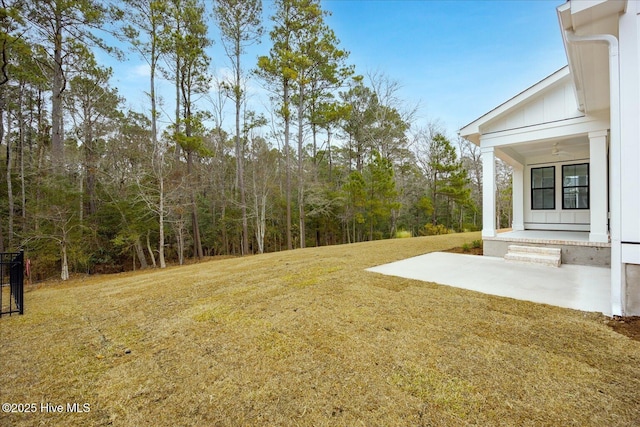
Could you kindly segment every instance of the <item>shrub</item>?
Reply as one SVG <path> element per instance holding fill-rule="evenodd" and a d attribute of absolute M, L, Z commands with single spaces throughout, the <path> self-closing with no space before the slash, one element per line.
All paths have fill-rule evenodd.
<path fill-rule="evenodd" d="M 474 240 L 472 243 L 472 248 L 477 249 L 482 248 L 482 241 L 480 240 Z"/>
<path fill-rule="evenodd" d="M 433 224 L 429 223 L 425 225 L 421 231 L 423 235 L 435 235 L 450 234 L 452 231 L 442 224 L 438 224 L 434 226 Z"/>
<path fill-rule="evenodd" d="M 461 231 L 467 232 L 480 231 L 481 229 L 481 227 L 472 223 L 463 223 L 461 229 L 463 230 Z"/>
<path fill-rule="evenodd" d="M 399 230 L 395 233 L 395 237 L 398 238 L 408 238 L 412 237 L 412 233 L 410 231 L 404 230 Z"/>
<path fill-rule="evenodd" d="M 468 243 L 464 243 L 462 246 L 463 253 L 464 252 L 470 252 L 470 248 L 471 249 L 469 244 Z"/>

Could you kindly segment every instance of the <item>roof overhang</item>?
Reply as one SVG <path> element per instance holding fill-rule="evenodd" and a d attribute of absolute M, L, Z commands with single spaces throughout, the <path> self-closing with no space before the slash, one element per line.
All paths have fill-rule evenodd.
<path fill-rule="evenodd" d="M 569 1 L 557 7 L 557 12 L 559 16 L 562 29 L 575 31 L 584 28 L 586 29 L 598 22 L 613 15 L 618 15 L 625 12 L 627 7 L 627 0 L 583 0 L 577 1 Z"/>
<path fill-rule="evenodd" d="M 579 1 L 569 1 L 556 8 L 570 71 L 572 75 L 576 94 L 576 98 L 579 110 L 588 113 L 592 113 L 609 109 L 610 100 L 609 89 L 609 54 L 607 44 L 602 42 L 585 42 L 577 43 L 570 40 L 571 36 L 583 37 L 587 36 L 606 35 L 618 36 L 619 15 L 626 11 L 627 0 L 583 0 Z"/>

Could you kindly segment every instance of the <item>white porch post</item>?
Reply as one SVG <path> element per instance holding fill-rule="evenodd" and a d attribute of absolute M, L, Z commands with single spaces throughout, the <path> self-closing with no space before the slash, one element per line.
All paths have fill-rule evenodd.
<path fill-rule="evenodd" d="M 524 167 L 521 163 L 516 165 L 512 165 L 513 170 L 512 181 L 512 200 L 513 206 L 512 229 L 516 231 L 524 230 Z"/>
<path fill-rule="evenodd" d="M 496 185 L 495 181 L 496 177 L 495 158 L 494 147 L 481 147 L 481 152 L 483 171 L 483 222 L 482 237 L 495 237 L 496 233 Z"/>
<path fill-rule="evenodd" d="M 607 145 L 607 130 L 588 133 L 590 148 L 590 168 L 589 172 L 590 210 L 590 228 L 589 241 L 594 242 L 608 242 L 608 208 Z"/>

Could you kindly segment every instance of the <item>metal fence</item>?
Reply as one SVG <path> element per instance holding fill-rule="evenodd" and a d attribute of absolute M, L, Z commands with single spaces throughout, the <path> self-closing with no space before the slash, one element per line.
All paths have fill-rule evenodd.
<path fill-rule="evenodd" d="M 0 253 L 0 317 L 3 315 L 10 315 L 16 313 L 22 315 L 24 311 L 23 296 L 24 298 L 24 252 L 16 253 Z"/>

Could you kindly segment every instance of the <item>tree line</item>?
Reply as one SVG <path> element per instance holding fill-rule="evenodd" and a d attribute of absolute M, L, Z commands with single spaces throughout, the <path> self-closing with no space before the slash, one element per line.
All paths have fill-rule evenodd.
<path fill-rule="evenodd" d="M 481 177 L 479 149 L 463 140 L 451 141 L 435 123 L 416 130 L 416 109 L 399 98 L 400 85 L 381 73 L 358 75 L 326 19 L 328 13 L 318 0 L 275 0 L 273 17 L 263 23 L 261 0 L 124 0 L 114 3 L 97 0 L 0 0 L 0 139 L 4 177 L 0 186 L 0 251 L 26 249 L 38 279 L 58 271 L 65 280 L 71 272 L 107 272 L 153 267 L 216 255 L 239 255 L 394 237 L 402 232 L 419 235 L 478 229 L 481 222 Z M 118 58 L 134 54 L 148 65 L 147 108 L 139 112 L 125 107 L 125 100 L 111 82 L 113 70 L 98 62 L 98 50 Z M 269 94 L 270 108 L 262 112 L 250 110 L 247 83 L 261 84 Z M 215 79 L 210 48 L 214 42 L 222 45 L 226 57 L 217 59 L 232 71 L 223 79 Z M 160 80 L 172 83 L 175 111 L 165 112 L 156 88 Z M 506 170 L 500 180 L 501 221 L 508 221 L 510 176 Z M 247 56 L 247 48 L 260 42 L 267 26 L 269 44 L 258 58 Z M 220 40 L 210 39 L 210 26 L 216 26 Z M 224 123 L 226 111 L 233 111 L 233 125 Z"/>

